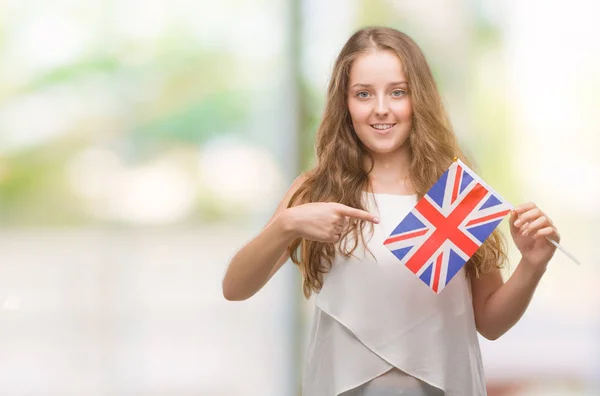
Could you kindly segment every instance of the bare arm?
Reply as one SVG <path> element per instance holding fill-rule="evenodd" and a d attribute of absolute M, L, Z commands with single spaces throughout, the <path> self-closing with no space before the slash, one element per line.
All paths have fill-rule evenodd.
<path fill-rule="evenodd" d="M 512 238 L 522 255 L 519 265 L 505 284 L 498 269 L 472 281 L 474 315 L 477 328 L 481 335 L 491 340 L 497 339 L 517 323 L 526 310 L 556 248 L 544 239 L 548 237 L 558 241 L 560 237 L 556 229 L 548 217 L 532 202 L 517 206 L 510 216 L 510 227 Z"/>
<path fill-rule="evenodd" d="M 244 300 L 251 297 L 260 290 L 289 258 L 287 248 L 295 237 L 288 228 L 284 216 L 281 216 L 286 209 L 292 196 L 304 181 L 307 176 L 301 175 L 294 181 L 278 206 L 275 212 L 265 227 L 258 235 L 239 250 L 231 259 L 222 283 L 223 294 L 226 299 L 232 301 Z"/>
<path fill-rule="evenodd" d="M 473 294 L 473 302 L 476 325 L 480 334 L 490 340 L 495 340 L 505 333 L 518 322 L 528 307 L 537 286 L 544 272 L 543 270 L 532 269 L 528 263 L 524 263 L 523 258 L 508 281 L 504 284 L 499 269 L 487 274 L 478 279 L 474 279 L 472 284 Z"/>
<path fill-rule="evenodd" d="M 266 227 L 234 256 L 229 265 L 223 281 L 223 294 L 227 300 L 241 300 L 249 298 L 262 288 L 274 274 L 289 258 L 287 248 L 294 239 L 299 238 L 326 243 L 334 243 L 339 241 L 349 218 L 365 221 L 380 222 L 375 216 L 365 211 L 334 202 L 311 202 L 287 208 L 291 197 L 305 180 L 305 176 L 301 176 L 293 183 Z"/>

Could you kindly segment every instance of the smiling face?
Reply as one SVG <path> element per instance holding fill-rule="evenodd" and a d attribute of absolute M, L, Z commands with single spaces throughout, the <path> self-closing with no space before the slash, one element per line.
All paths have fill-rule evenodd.
<path fill-rule="evenodd" d="M 412 128 L 412 106 L 410 97 L 408 93 L 408 83 L 399 57 L 390 51 L 374 50 L 358 56 L 354 61 L 350 71 L 347 102 L 354 130 L 360 140 L 374 157 L 392 155 L 406 150 L 408 137 Z"/>

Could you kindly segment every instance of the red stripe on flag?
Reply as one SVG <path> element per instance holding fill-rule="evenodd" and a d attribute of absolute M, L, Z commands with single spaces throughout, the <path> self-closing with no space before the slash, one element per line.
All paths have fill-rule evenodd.
<path fill-rule="evenodd" d="M 506 210 L 504 211 L 492 214 L 476 219 L 472 220 L 465 225 L 468 226 L 484 222 L 488 220 L 496 218 L 500 218 L 504 216 L 510 212 L 510 210 Z"/>
<path fill-rule="evenodd" d="M 415 209 L 420 213 L 430 222 L 437 228 L 439 223 L 446 221 L 446 217 L 425 198 L 423 198 L 416 204 Z"/>
<path fill-rule="evenodd" d="M 449 238 L 457 247 L 470 257 L 476 252 L 480 245 L 474 242 L 462 232 L 458 232 L 450 238 Z"/>
<path fill-rule="evenodd" d="M 475 253 L 479 246 L 457 228 L 487 194 L 487 190 L 478 182 L 461 201 L 449 216 L 446 218 L 424 198 L 420 199 L 415 207 L 436 229 L 434 232 L 405 264 L 415 275 L 430 259 L 437 249 L 448 239 L 466 254 L 470 257 Z"/>
<path fill-rule="evenodd" d="M 406 263 L 407 268 L 411 270 L 415 274 L 427 263 L 435 252 L 442 244 L 447 238 L 440 230 L 436 230 L 423 244 L 415 253 Z"/>
<path fill-rule="evenodd" d="M 448 217 L 448 230 L 452 231 L 470 214 L 483 198 L 487 195 L 487 191 L 481 184 L 477 183 L 461 201 L 459 205 L 452 211 Z"/>
<path fill-rule="evenodd" d="M 399 241 L 423 235 L 427 233 L 428 229 L 424 229 L 424 230 L 417 231 L 412 233 L 399 236 L 395 237 L 389 238 L 384 242 L 385 245 Z"/>
<path fill-rule="evenodd" d="M 451 203 L 454 203 L 458 195 L 458 191 L 460 179 L 460 177 L 462 169 L 459 164 L 458 166 L 457 164 L 457 168 L 454 183 L 452 195 Z"/>
<path fill-rule="evenodd" d="M 439 281 L 441 270 L 443 252 L 442 251 L 438 257 L 437 257 L 435 274 L 434 278 L 434 282 L 432 288 L 437 294 L 438 291 Z"/>

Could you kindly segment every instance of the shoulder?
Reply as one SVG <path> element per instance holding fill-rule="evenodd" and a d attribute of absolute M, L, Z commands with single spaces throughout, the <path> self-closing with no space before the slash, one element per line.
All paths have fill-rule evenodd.
<path fill-rule="evenodd" d="M 314 178 L 315 174 L 316 174 L 316 170 L 317 169 L 313 168 L 310 169 L 303 172 L 296 178 L 294 182 L 298 182 L 300 187 L 300 185 L 301 185 L 308 180 Z"/>
<path fill-rule="evenodd" d="M 310 175 L 309 170 L 308 172 L 304 172 L 297 176 L 293 182 L 290 187 L 290 190 L 294 190 L 294 192 L 296 191 L 309 179 Z"/>
<path fill-rule="evenodd" d="M 291 185 L 286 195 L 289 201 L 299 190 L 301 190 L 314 174 L 314 168 L 298 175 Z"/>
<path fill-rule="evenodd" d="M 278 207 L 278 212 L 292 205 L 298 205 L 302 203 L 295 197 L 297 192 L 299 191 L 312 174 L 310 170 L 302 173 L 296 177 L 289 187 L 282 199 Z"/>

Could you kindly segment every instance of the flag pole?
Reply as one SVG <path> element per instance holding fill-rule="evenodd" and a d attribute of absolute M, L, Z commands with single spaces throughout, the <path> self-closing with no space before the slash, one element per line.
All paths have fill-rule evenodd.
<path fill-rule="evenodd" d="M 557 242 L 551 239 L 546 236 L 546 240 L 556 247 L 559 250 L 569 258 L 575 263 L 578 265 L 581 265 L 581 263 L 575 256 L 570 253 L 563 247 Z M 474 172 L 470 169 L 461 161 L 460 160 L 461 165 L 465 167 L 470 170 L 473 174 L 477 174 Z M 454 162 L 455 162 L 459 161 L 458 157 L 454 157 Z M 512 205 L 513 207 L 514 209 L 514 205 Z"/>
<path fill-rule="evenodd" d="M 579 265 L 581 264 L 580 261 L 565 249 L 558 243 L 555 241 L 547 237 L 545 238 L 559 250 L 562 252 L 569 258 L 577 264 Z"/>

